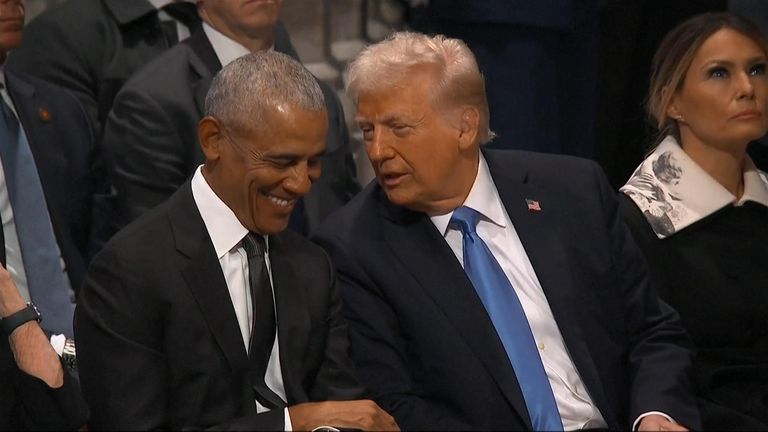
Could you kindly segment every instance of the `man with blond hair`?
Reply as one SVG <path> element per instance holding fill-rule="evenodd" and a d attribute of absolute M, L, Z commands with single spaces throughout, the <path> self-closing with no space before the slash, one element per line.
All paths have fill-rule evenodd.
<path fill-rule="evenodd" d="M 399 32 L 362 52 L 349 68 L 348 92 L 357 104 L 357 121 L 378 179 L 320 228 L 315 240 L 328 251 L 337 270 L 350 328 L 352 354 L 360 377 L 378 403 L 391 413 L 404 429 L 567 430 L 587 428 L 681 430 L 699 427 L 699 414 L 689 391 L 690 352 L 683 347 L 687 339 L 673 310 L 659 301 L 648 281 L 645 261 L 618 215 L 614 194 L 596 163 L 575 158 L 518 151 L 492 151 L 480 147 L 494 137 L 489 128 L 483 78 L 471 52 L 461 40 Z"/>

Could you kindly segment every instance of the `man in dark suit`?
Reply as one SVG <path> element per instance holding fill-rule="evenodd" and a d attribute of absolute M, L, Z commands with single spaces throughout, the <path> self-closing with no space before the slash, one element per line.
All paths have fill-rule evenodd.
<path fill-rule="evenodd" d="M 319 159 L 324 150 L 328 123 L 322 93 L 314 77 L 290 56 L 265 49 L 233 61 L 214 78 L 205 102 L 206 116 L 199 124 L 200 142 L 207 161 L 170 199 L 118 233 L 94 260 L 78 302 L 76 317 L 80 374 L 83 390 L 93 412 L 89 426 L 95 429 L 228 428 L 239 430 L 309 430 L 323 425 L 365 429 L 397 429 L 393 419 L 371 401 L 348 401 L 360 394 L 347 353 L 348 342 L 333 270 L 323 251 L 299 235 L 285 230 L 294 205 L 320 174 Z"/>
<path fill-rule="evenodd" d="M 117 98 L 107 121 L 103 140 L 110 174 L 117 193 L 118 212 L 121 224 L 129 222 L 166 199 L 191 175 L 203 159 L 195 126 L 203 115 L 203 102 L 213 75 L 225 64 L 246 53 L 273 48 L 297 58 L 285 29 L 278 22 L 282 1 L 255 3 L 243 0 L 225 1 L 208 0 L 198 3 L 204 23 L 203 30 L 150 63 L 129 80 Z M 323 175 L 306 198 L 301 201 L 290 227 L 307 233 L 331 212 L 347 202 L 358 190 L 348 134 L 341 105 L 333 90 L 322 82 L 330 124 L 326 152 L 322 159 Z"/>
<path fill-rule="evenodd" d="M 34 78 L 5 71 L 3 66 L 7 53 L 20 43 L 24 19 L 24 7 L 20 0 L 0 2 L 0 157 L 2 164 L 0 179 L 0 213 L 4 227 L 0 232 L 3 248 L 0 252 L 0 387 L 0 429 L 76 429 L 84 424 L 87 412 L 77 384 L 58 356 L 72 353 L 72 289 L 76 290 L 82 281 L 91 249 L 91 231 L 98 226 L 94 200 L 101 177 L 94 163 L 94 145 L 92 131 L 85 112 L 75 98 L 63 90 Z"/>
<path fill-rule="evenodd" d="M 25 30 L 24 41 L 20 47 L 15 50 L 8 63 L 9 70 L 33 75 L 68 89 L 76 95 L 86 109 L 91 120 L 100 130 L 112 105 L 114 97 L 128 78 L 139 68 L 199 27 L 199 18 L 194 12 L 194 2 L 171 0 L 68 0 L 61 4 L 51 7 L 33 20 Z M 178 23 L 176 34 L 167 30 L 167 22 Z M 173 3 L 186 4 L 186 12 L 184 7 L 167 7 Z"/>
<path fill-rule="evenodd" d="M 361 380 L 381 406 L 392 414 L 404 429 L 567 430 L 586 428 L 680 430 L 699 427 L 699 415 L 689 391 L 690 352 L 680 346 L 687 340 L 674 312 L 658 300 L 647 280 L 644 259 L 619 218 L 613 193 L 595 163 L 569 157 L 514 151 L 480 150 L 490 136 L 483 80 L 470 50 L 459 40 L 401 32 L 365 50 L 350 66 L 348 90 L 358 106 L 357 119 L 378 179 L 320 228 L 316 240 L 328 251 L 337 270 L 350 328 L 351 353 Z"/>

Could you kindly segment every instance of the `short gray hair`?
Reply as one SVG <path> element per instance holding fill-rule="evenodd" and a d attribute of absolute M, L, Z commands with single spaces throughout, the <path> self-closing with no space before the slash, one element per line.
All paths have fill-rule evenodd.
<path fill-rule="evenodd" d="M 300 63 L 288 55 L 270 50 L 265 50 L 246 55 L 235 60 L 221 70 L 214 78 L 205 100 L 205 115 L 214 117 L 228 127 L 234 128 L 240 132 L 263 131 L 266 122 L 265 115 L 269 108 L 284 104 L 314 112 L 318 112 L 326 109 L 323 93 L 315 77 Z"/>
<path fill-rule="evenodd" d="M 489 128 L 489 111 L 484 80 L 473 53 L 463 41 L 441 35 L 430 36 L 413 32 L 395 32 L 384 41 L 367 46 L 348 67 L 347 93 L 356 102 L 361 92 L 391 87 L 404 79 L 415 67 L 423 65 L 433 65 L 438 72 L 437 92 L 433 102 L 450 106 L 468 105 L 477 109 L 480 115 L 479 136 L 481 144 L 489 142 L 495 135 Z"/>

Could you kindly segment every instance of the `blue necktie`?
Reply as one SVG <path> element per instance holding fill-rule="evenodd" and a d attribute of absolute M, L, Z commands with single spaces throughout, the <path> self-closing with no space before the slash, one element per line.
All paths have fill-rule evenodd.
<path fill-rule="evenodd" d="M 555 400 L 523 308 L 509 280 L 485 243 L 477 234 L 476 227 L 480 216 L 478 212 L 468 207 L 460 207 L 454 211 L 450 224 L 462 232 L 464 268 L 491 319 L 500 338 L 517 377 L 532 423 L 533 430 L 543 431 L 562 431 L 563 427 Z"/>
<path fill-rule="evenodd" d="M 63 334 L 69 338 L 74 338 L 72 323 L 74 307 L 69 298 L 68 290 L 60 262 L 59 250 L 56 241 L 39 176 L 33 156 L 17 119 L 0 95 L 0 155 L 5 175 L 5 179 L 19 241 L 31 299 L 38 307 L 44 320 L 42 326 L 49 331 L 58 334 Z"/>

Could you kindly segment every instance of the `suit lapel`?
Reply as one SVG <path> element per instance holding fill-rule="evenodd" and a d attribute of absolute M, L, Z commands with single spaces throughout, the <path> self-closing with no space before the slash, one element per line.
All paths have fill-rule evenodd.
<path fill-rule="evenodd" d="M 487 313 L 463 269 L 448 245 L 427 216 L 391 205 L 381 192 L 384 216 L 384 236 L 393 253 L 427 293 L 443 311 L 458 333 L 485 367 L 487 371 L 496 381 L 500 389 L 522 421 L 530 428 L 531 424 L 519 385 L 506 353 Z"/>
<path fill-rule="evenodd" d="M 189 61 L 191 70 L 198 76 L 198 80 L 192 83 L 192 89 L 196 105 L 201 118 L 204 111 L 204 104 L 207 93 L 214 75 L 223 68 L 214 49 L 203 30 L 193 34 L 181 43 L 190 49 Z"/>
<path fill-rule="evenodd" d="M 302 362 L 310 327 L 310 318 L 307 311 L 307 300 L 304 288 L 294 276 L 301 272 L 297 267 L 298 263 L 290 259 L 290 251 L 286 249 L 285 245 L 280 235 L 269 236 L 269 256 L 275 296 L 278 336 L 280 348 L 280 358 L 283 381 L 289 405 L 307 400 L 301 381 Z"/>
<path fill-rule="evenodd" d="M 556 201 L 556 197 L 535 186 L 531 180 L 523 164 L 505 152 L 485 151 L 484 155 L 504 206 L 521 241 L 541 285 L 571 358 L 597 407 L 608 406 L 596 366 L 586 343 L 587 337 L 582 330 L 575 305 L 578 305 L 578 289 L 583 287 L 575 286 L 571 263 L 566 254 L 565 246 L 562 242 L 558 229 L 561 224 L 556 219 L 559 214 L 563 214 L 566 203 Z M 539 203 L 541 211 L 530 211 L 526 200 L 534 200 Z M 613 424 L 610 419 L 606 418 L 609 424 Z"/>
<path fill-rule="evenodd" d="M 168 212 L 177 250 L 183 259 L 181 272 L 203 315 L 210 330 L 234 371 L 247 369 L 247 356 L 232 302 L 214 247 L 192 196 L 191 184 L 188 180 L 170 199 Z"/>

